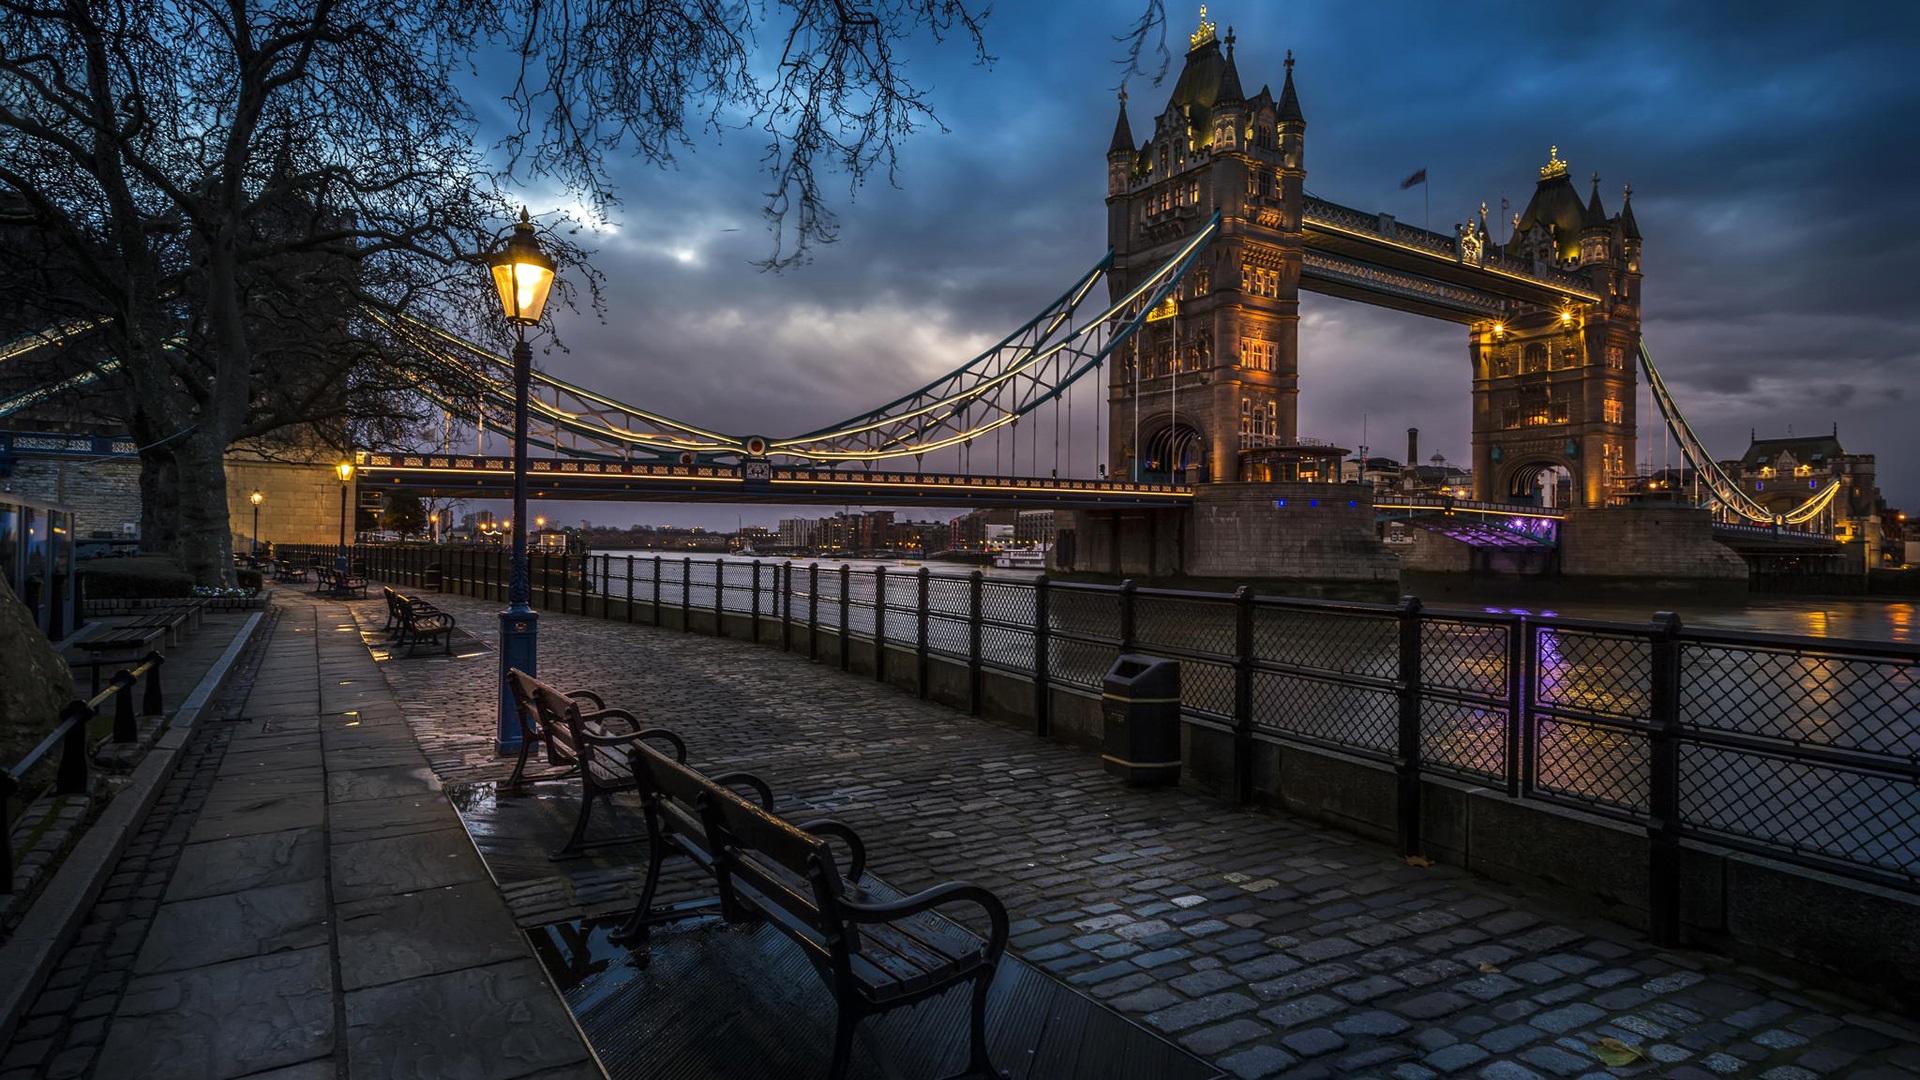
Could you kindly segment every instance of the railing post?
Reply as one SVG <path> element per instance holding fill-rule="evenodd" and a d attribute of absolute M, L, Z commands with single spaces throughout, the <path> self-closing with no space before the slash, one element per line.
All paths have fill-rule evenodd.
<path fill-rule="evenodd" d="M 918 582 L 916 662 L 918 695 L 923 701 L 929 697 L 930 662 L 929 633 L 930 570 L 923 565 L 917 572 Z"/>
<path fill-rule="evenodd" d="M 838 634 L 839 668 L 844 672 L 850 671 L 850 593 L 851 567 L 843 561 L 839 567 L 839 613 Z"/>
<path fill-rule="evenodd" d="M 1134 652 L 1136 640 L 1135 601 L 1136 585 L 1131 579 L 1124 579 L 1119 586 L 1119 639 L 1118 650 L 1122 655 Z"/>
<path fill-rule="evenodd" d="M 1659 612 L 1651 620 L 1650 719 L 1653 730 L 1649 742 L 1649 936 L 1655 945 L 1667 947 L 1680 943 L 1680 820 L 1678 761 L 1680 725 L 1679 693 L 1681 620 L 1675 613 Z"/>
<path fill-rule="evenodd" d="M 626 556 L 626 621 L 630 626 L 634 621 L 634 575 L 635 557 L 630 554 Z"/>
<path fill-rule="evenodd" d="M 663 556 L 655 555 L 653 559 L 651 601 L 652 625 L 659 628 L 663 622 L 662 610 L 663 566 Z"/>
<path fill-rule="evenodd" d="M 716 621 L 714 637 L 725 637 L 724 622 L 725 560 L 717 556 L 715 560 L 714 589 L 714 609 Z"/>
<path fill-rule="evenodd" d="M 1234 767 L 1236 800 L 1243 806 L 1254 802 L 1254 753 L 1253 724 L 1254 594 L 1250 587 L 1242 585 L 1234 593 L 1235 615 Z"/>
<path fill-rule="evenodd" d="M 112 677 L 111 684 L 115 691 L 114 698 L 115 709 L 112 739 L 115 743 L 132 743 L 138 740 L 138 728 L 132 693 L 138 679 L 129 670 L 123 668 Z"/>
<path fill-rule="evenodd" d="M 776 608 L 780 618 L 781 634 L 781 649 L 783 653 L 791 653 L 792 635 L 793 563 L 789 561 L 775 564 Z"/>
<path fill-rule="evenodd" d="M 75 719 L 62 741 L 62 750 L 56 773 L 55 788 L 57 794 L 79 794 L 86 792 L 89 769 L 87 739 L 89 722 L 95 713 L 86 703 L 74 702 L 65 712 Z"/>
<path fill-rule="evenodd" d="M 1420 600 L 1403 596 L 1399 608 L 1398 734 L 1396 755 L 1398 840 L 1402 855 L 1411 856 L 1420 854 L 1420 789 L 1421 635 Z"/>
<path fill-rule="evenodd" d="M 1533 628 L 1523 615 L 1509 629 L 1507 668 L 1508 677 L 1506 692 L 1508 708 L 1505 755 L 1505 775 L 1506 793 L 1511 799 L 1520 797 L 1525 786 L 1523 778 L 1528 775 L 1527 765 L 1531 755 L 1530 719 L 1527 700 L 1528 689 L 1532 684 L 1528 659 L 1532 651 Z"/>
<path fill-rule="evenodd" d="M 761 562 L 757 558 L 751 565 L 751 641 L 757 645 L 760 640 L 761 567 Z"/>
<path fill-rule="evenodd" d="M 145 660 L 150 663 L 143 694 L 142 713 L 151 716 L 159 715 L 164 712 L 161 678 L 161 670 L 165 661 L 164 656 L 157 652 L 150 652 Z"/>
<path fill-rule="evenodd" d="M 875 678 L 877 682 L 885 682 L 886 627 L 886 575 L 884 566 L 876 566 L 874 582 L 874 652 Z"/>
<path fill-rule="evenodd" d="M 691 556 L 684 556 L 683 560 L 682 575 L 682 608 L 683 632 L 692 633 L 690 616 L 691 608 L 691 570 L 693 563 Z"/>
<path fill-rule="evenodd" d="M 808 657 L 810 661 L 817 661 L 818 606 L 819 592 L 819 564 L 815 562 L 809 565 L 808 643 Z"/>
<path fill-rule="evenodd" d="M 1051 725 L 1049 579 L 1043 572 L 1034 580 L 1034 640 L 1033 675 L 1035 734 L 1041 737 L 1050 737 Z"/>
<path fill-rule="evenodd" d="M 977 568 L 969 574 L 969 649 L 968 672 L 968 707 L 971 715 L 980 715 L 983 704 L 982 633 L 983 607 L 982 603 L 984 574 Z"/>

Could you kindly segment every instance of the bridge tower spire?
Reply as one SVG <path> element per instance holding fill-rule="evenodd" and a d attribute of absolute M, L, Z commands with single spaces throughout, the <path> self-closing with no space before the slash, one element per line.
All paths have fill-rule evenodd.
<path fill-rule="evenodd" d="M 1501 254 L 1541 272 L 1559 272 L 1587 279 L 1597 300 L 1564 298 L 1556 305 L 1510 303 L 1504 315 L 1473 322 L 1469 335 L 1474 374 L 1473 446 L 1476 499 L 1499 502 L 1542 500 L 1556 470 L 1564 470 L 1571 480 L 1571 508 L 1606 506 L 1613 496 L 1615 480 L 1633 473 L 1637 441 L 1635 412 L 1640 332 L 1639 291 L 1640 238 L 1628 203 L 1612 218 L 1605 214 L 1595 173 L 1589 198 L 1581 200 L 1555 145 L 1540 172 L 1535 191 Z"/>
<path fill-rule="evenodd" d="M 1267 86 L 1248 98 L 1237 69 L 1232 28 L 1221 38 L 1203 13 L 1175 86 L 1143 145 L 1134 146 L 1124 110 L 1108 155 L 1109 240 L 1116 257 L 1109 287 L 1120 297 L 1219 211 L 1222 229 L 1175 295 L 1115 358 L 1109 382 L 1109 460 L 1116 476 L 1166 480 L 1228 482 L 1246 479 L 1242 451 L 1296 442 L 1298 294 L 1304 246 L 1302 226 L 1305 120 L 1293 78 L 1294 61 L 1289 51 L 1279 100 Z"/>

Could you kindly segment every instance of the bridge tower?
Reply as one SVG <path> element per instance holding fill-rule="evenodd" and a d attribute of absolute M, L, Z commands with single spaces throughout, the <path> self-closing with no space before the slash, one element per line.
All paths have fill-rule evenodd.
<path fill-rule="evenodd" d="M 1109 240 L 1116 257 L 1110 287 L 1117 298 L 1188 239 L 1217 209 L 1222 215 L 1222 231 L 1199 259 L 1172 301 L 1151 314 L 1150 321 L 1110 367 L 1109 412 L 1111 423 L 1109 459 L 1118 477 L 1228 483 L 1242 479 L 1242 449 L 1293 444 L 1296 433 L 1298 294 L 1304 245 L 1301 228 L 1305 123 L 1293 82 L 1291 53 L 1278 101 L 1267 87 L 1248 97 L 1235 67 L 1233 30 L 1218 38 L 1203 9 L 1177 82 L 1145 143 L 1134 142 L 1123 92 L 1108 159 Z"/>
<path fill-rule="evenodd" d="M 1503 252 L 1508 256 L 1591 278 L 1600 302 L 1566 300 L 1558 307 L 1513 305 L 1503 317 L 1473 322 L 1468 340 L 1474 375 L 1472 443 L 1476 499 L 1495 502 L 1540 501 L 1556 466 L 1571 478 L 1571 508 L 1607 506 L 1615 479 L 1634 472 L 1636 445 L 1635 407 L 1640 335 L 1641 241 L 1626 188 L 1620 213 L 1609 217 L 1603 209 L 1597 173 L 1584 206 L 1555 147 L 1525 210 L 1514 219 L 1514 231 Z M 1486 236 L 1485 207 L 1477 231 Z"/>

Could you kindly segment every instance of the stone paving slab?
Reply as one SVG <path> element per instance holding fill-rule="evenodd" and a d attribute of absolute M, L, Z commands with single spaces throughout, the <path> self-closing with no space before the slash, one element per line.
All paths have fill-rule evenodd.
<path fill-rule="evenodd" d="M 1454 867 L 1409 865 L 1388 848 L 1282 815 L 1241 810 L 1185 790 L 1132 790 L 1104 774 L 1096 756 L 951 711 L 763 645 L 543 613 L 540 674 L 565 688 L 584 687 L 684 736 L 696 765 L 752 769 L 772 783 L 782 812 L 830 812 L 861 831 L 878 874 L 907 891 L 961 876 L 993 888 L 1010 905 L 1016 953 L 1180 1042 L 1240 1079 L 1475 1076 L 1490 1080 L 1600 1075 L 1795 1080 L 1826 1076 L 1894 1077 L 1920 1073 L 1920 1027 L 1911 1019 L 1774 972 L 1694 950 L 1657 950 L 1639 933 L 1602 920 L 1578 918 Z M 500 781 L 512 765 L 491 752 L 493 654 L 389 660 L 381 665 L 429 761 L 447 784 Z M 620 883 L 594 893 L 558 867 L 550 878 L 513 883 L 507 895 L 521 921 L 578 917 L 595 904 L 618 904 Z M 446 595 L 437 600 L 487 642 L 496 605 Z M 1602 1039 L 1617 1039 L 1640 1055 L 1630 1066 L 1606 1068 L 1595 1052 Z M 378 605 L 353 605 L 370 630 L 382 622 Z"/>
<path fill-rule="evenodd" d="M 183 749 L 183 764 L 161 797 L 10 1045 L 0 1049 L 0 1080 L 157 1077 L 202 1080 L 372 1080 L 389 1077 L 597 1077 L 564 1005 L 544 978 L 387 690 L 375 664 L 338 606 L 281 597 L 275 629 L 249 655 L 247 680 Z"/>

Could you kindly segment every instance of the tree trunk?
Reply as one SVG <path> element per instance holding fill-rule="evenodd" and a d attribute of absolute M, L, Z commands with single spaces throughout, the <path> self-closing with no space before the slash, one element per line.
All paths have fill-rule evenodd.
<path fill-rule="evenodd" d="M 179 520 L 177 550 L 185 571 L 197 585 L 233 585 L 230 522 L 224 466 L 225 441 L 198 431 L 176 442 L 178 462 L 176 491 Z"/>
<path fill-rule="evenodd" d="M 141 451 L 139 480 L 141 500 L 141 549 L 146 552 L 169 554 L 176 550 L 179 533 L 179 520 L 177 498 L 178 468 L 171 449 L 163 447 Z"/>

